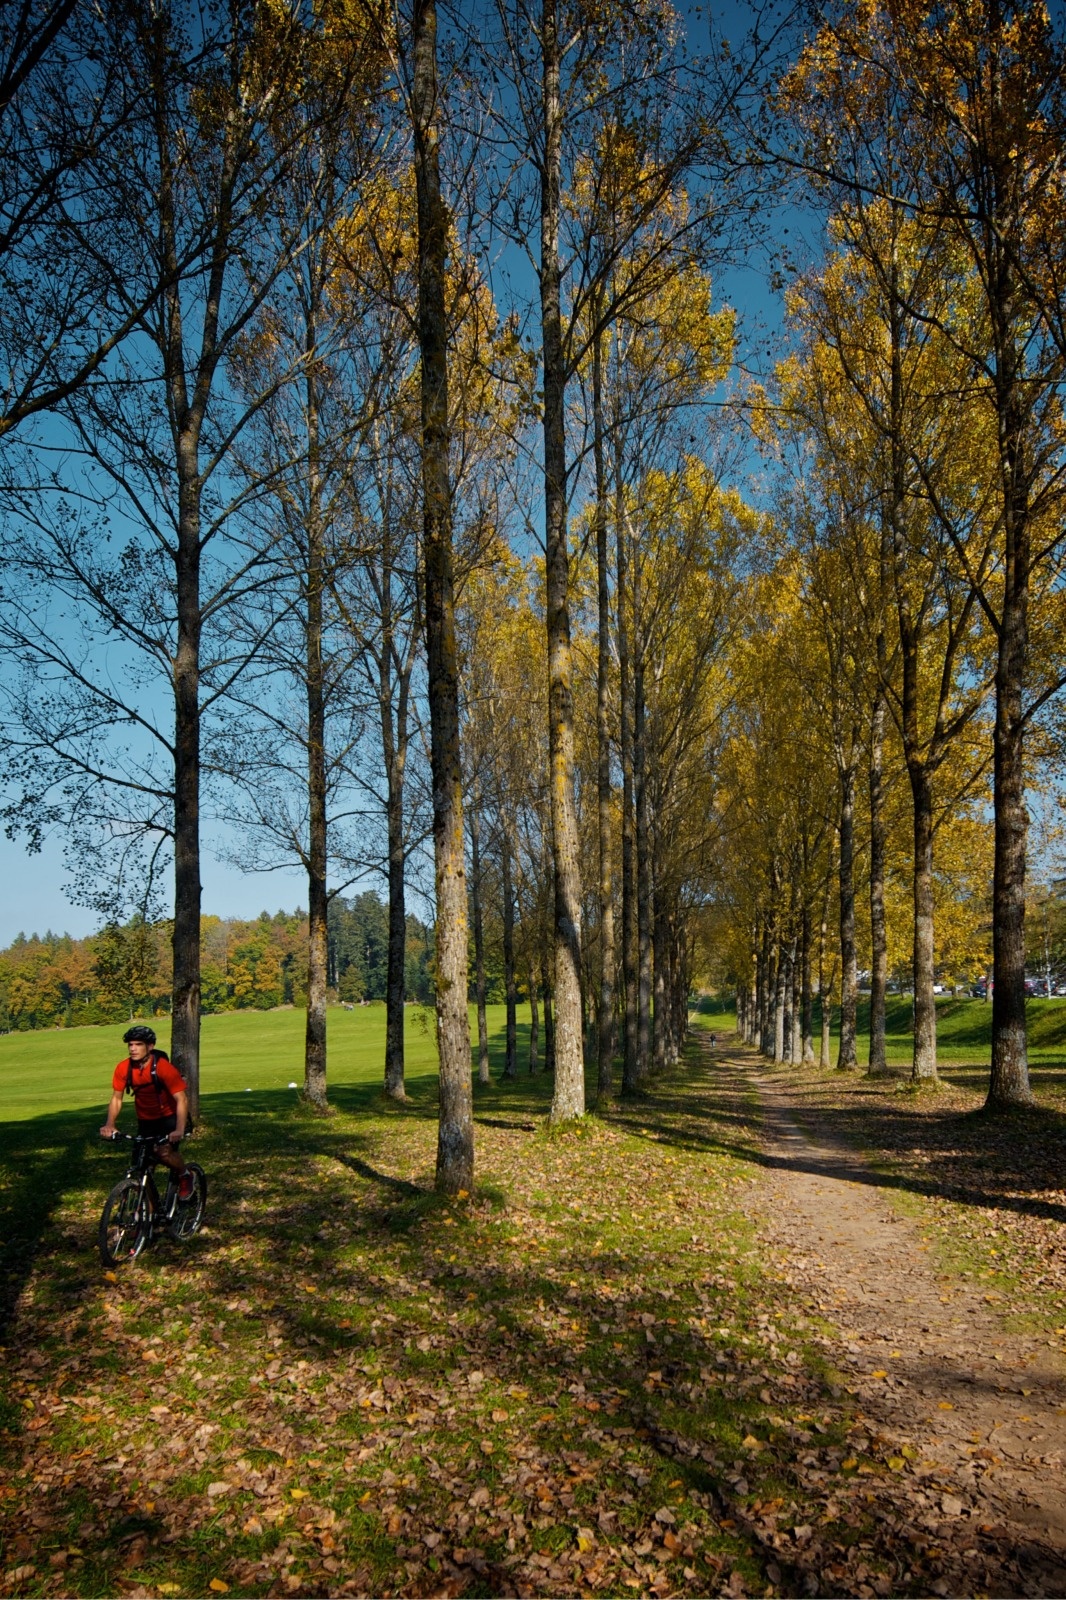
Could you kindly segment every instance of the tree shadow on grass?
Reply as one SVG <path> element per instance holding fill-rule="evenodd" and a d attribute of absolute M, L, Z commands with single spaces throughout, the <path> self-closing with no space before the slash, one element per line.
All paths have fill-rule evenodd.
<path fill-rule="evenodd" d="M 915 1098 L 882 1083 L 856 1079 L 834 1081 L 830 1102 L 797 1096 L 794 1104 L 781 1107 L 822 1149 L 798 1149 L 793 1156 L 734 1145 L 732 1154 L 760 1166 L 784 1168 L 839 1178 L 870 1187 L 899 1189 L 927 1197 L 940 1197 L 977 1209 L 996 1209 L 1055 1223 L 1066 1221 L 1066 1205 L 1043 1194 L 1061 1189 L 1061 1174 L 1066 1168 L 1066 1113 L 1046 1104 L 1000 1116 L 977 1110 L 937 1109 L 936 1099 Z M 755 1058 L 720 1062 L 716 1071 L 742 1080 L 750 1069 L 766 1070 L 766 1063 Z M 896 1169 L 887 1173 L 870 1165 L 861 1152 L 881 1152 Z M 791 1081 L 800 1091 L 807 1086 L 800 1071 L 792 1078 L 779 1076 L 776 1081 L 787 1097 Z M 756 1132 L 762 1119 L 752 1118 L 751 1126 Z M 943 1075 L 966 1080 L 949 1069 Z M 1033 1075 L 1038 1085 L 1042 1076 L 1038 1069 Z"/>
<path fill-rule="evenodd" d="M 79 1281 L 76 1262 L 95 1245 L 97 1223 L 106 1193 L 124 1176 L 128 1145 L 108 1145 L 96 1135 L 102 1114 L 99 1107 L 93 1106 L 0 1124 L 0 1344 L 6 1341 L 16 1308 L 34 1264 L 46 1252 L 53 1260 L 52 1275 L 57 1291 Z M 249 1161 L 261 1169 L 273 1152 L 297 1149 L 347 1160 L 352 1169 L 367 1177 L 378 1139 L 365 1141 L 302 1108 L 297 1091 L 289 1088 L 206 1094 L 201 1097 L 201 1126 L 185 1151 L 207 1168 L 210 1188 L 209 1219 L 214 1217 L 221 1167 L 243 1160 L 238 1150 L 247 1144 Z M 406 1103 L 386 1101 L 379 1081 L 330 1083 L 329 1096 L 335 1109 L 368 1121 L 385 1113 L 423 1121 L 435 1121 L 439 1111 L 436 1073 L 408 1075 Z M 475 1106 L 488 1104 L 525 1121 L 547 1109 L 552 1080 L 541 1073 L 484 1087 L 474 1083 Z M 57 1212 L 75 1195 L 85 1195 L 85 1214 L 65 1233 L 52 1226 Z M 490 1039 L 490 1058 L 497 1073 L 503 1075 L 504 1036 L 501 1030 Z M 528 1036 L 528 1025 L 519 1028 L 519 1047 Z M 123 1122 L 133 1127 L 128 1110 Z"/>
<path fill-rule="evenodd" d="M 208 1128 L 226 1129 L 215 1178 L 219 1224 L 195 1243 L 186 1258 L 196 1271 L 196 1302 L 233 1339 L 224 1316 L 270 1334 L 236 1371 L 256 1386 L 244 1402 L 206 1391 L 198 1412 L 181 1405 L 166 1423 L 168 1447 L 185 1450 L 203 1422 L 237 1411 L 229 1456 L 277 1454 L 274 1427 L 285 1428 L 305 1455 L 367 1448 L 372 1460 L 362 1477 L 334 1464 L 331 1494 L 347 1516 L 385 1464 L 401 1472 L 455 1452 L 457 1431 L 483 1437 L 494 1428 L 467 1384 L 458 1420 L 436 1403 L 432 1418 L 412 1421 L 406 1404 L 478 1368 L 501 1393 L 512 1387 L 532 1395 L 527 1433 L 516 1442 L 559 1477 L 621 1439 L 645 1477 L 625 1477 L 618 1458 L 595 1488 L 639 1508 L 627 1540 L 653 1533 L 656 1509 L 680 1493 L 703 1498 L 713 1517 L 729 1519 L 757 1571 L 772 1559 L 781 1572 L 778 1593 L 805 1594 L 819 1569 L 798 1548 L 771 1550 L 760 1517 L 760 1502 L 810 1494 L 801 1460 L 812 1442 L 782 1430 L 780 1410 L 834 1412 L 833 1380 L 816 1355 L 789 1370 L 752 1345 L 744 1289 L 720 1279 L 721 1258 L 691 1249 L 670 1274 L 670 1237 L 653 1235 L 598 1258 L 581 1252 L 582 1233 L 573 1234 L 582 1269 L 520 1261 L 497 1246 L 493 1260 L 478 1243 L 479 1217 L 460 1207 L 421 1218 L 399 1238 L 395 1226 L 414 1187 L 375 1164 L 389 1128 L 365 1136 L 298 1115 L 286 1101 L 272 1133 L 264 1118 L 209 1106 Z M 35 1504 L 63 1527 L 73 1506 L 93 1531 L 76 1537 L 88 1560 L 98 1562 L 104 1592 L 114 1588 L 115 1552 L 137 1534 L 126 1499 L 70 1463 L 72 1481 L 40 1487 Z M 211 1524 L 166 1547 L 191 1593 L 204 1582 L 204 1561 L 228 1561 L 253 1540 Z M 687 1096 L 664 1095 L 651 1127 L 669 1143 L 692 1138 L 687 1126 L 734 1104 L 729 1084 Z M 872 1550 L 890 1562 L 900 1547 L 900 1490 L 883 1474 L 863 1481 Z M 504 1434 L 469 1472 L 493 1496 L 532 1496 L 540 1471 L 523 1488 L 509 1471 L 522 1457 Z M 502 1535 L 483 1534 L 485 1570 L 467 1574 L 465 1593 L 510 1591 Z M 359 1174 L 378 1198 L 352 1197 L 306 1156 L 308 1148 Z M 278 1169 L 243 1212 L 238 1207 L 242 1186 L 274 1154 Z M 348 1394 L 334 1420 L 323 1424 L 317 1375 Z M 1032 1569 L 1044 1556 L 1037 1545 L 1013 1544 L 1002 1557 Z M 378 1384 L 378 1373 L 400 1384 L 367 1407 L 355 1391 Z M 448 1344 L 440 1356 L 420 1354 L 416 1335 L 443 1331 Z M 238 1519 L 256 1508 L 251 1491 L 239 1489 L 225 1500 Z M 166 1278 L 151 1260 L 132 1269 L 165 1290 Z M 837 1510 L 822 1538 L 851 1538 Z M 374 1531 L 392 1564 L 402 1538 Z M 563 1523 L 581 1522 L 582 1506 L 557 1505 Z M 317 1226 L 335 1212 L 344 1221 L 343 1235 Z M 346 1565 L 367 1559 L 354 1534 Z M 744 1441 L 753 1433 L 762 1445 L 753 1454 Z M 702 1331 L 697 1315 L 718 1308 Z M 353 1244 L 364 1253 L 358 1267 L 350 1258 Z M 281 1370 L 266 1374 L 270 1353 Z M 734 1337 L 713 1325 L 729 1320 Z"/>
<path fill-rule="evenodd" d="M 52 1229 L 53 1219 L 66 1193 L 85 1188 L 98 1168 L 91 1139 L 87 1138 L 87 1113 L 65 1112 L 13 1123 L 0 1123 L 0 1171 L 4 1172 L 0 1201 L 0 1344 L 6 1343 L 15 1312 L 27 1279 L 41 1250 L 46 1248 L 53 1259 L 52 1271 L 58 1288 L 74 1294 L 79 1279 L 71 1260 L 80 1254 L 79 1242 Z M 116 1162 L 99 1168 L 106 1181 L 100 1199 L 122 1175 Z"/>

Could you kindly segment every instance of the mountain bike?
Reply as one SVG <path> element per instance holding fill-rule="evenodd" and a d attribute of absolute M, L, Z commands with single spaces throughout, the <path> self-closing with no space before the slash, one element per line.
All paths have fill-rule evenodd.
<path fill-rule="evenodd" d="M 184 1240 L 198 1232 L 203 1223 L 207 1196 L 207 1180 L 202 1168 L 193 1162 L 186 1166 L 193 1179 L 193 1194 L 185 1201 L 178 1199 L 178 1183 L 169 1171 L 165 1194 L 160 1196 L 153 1174 L 157 1148 L 164 1142 L 157 1138 L 116 1132 L 115 1138 L 130 1142 L 133 1147 L 127 1176 L 112 1189 L 105 1202 L 100 1220 L 98 1238 L 100 1252 L 105 1266 L 117 1266 L 135 1259 L 159 1232 L 167 1232 L 176 1240 Z"/>

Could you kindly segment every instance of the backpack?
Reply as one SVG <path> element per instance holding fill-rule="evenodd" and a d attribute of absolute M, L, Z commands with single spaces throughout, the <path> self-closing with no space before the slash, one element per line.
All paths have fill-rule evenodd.
<path fill-rule="evenodd" d="M 161 1106 L 165 1097 L 173 1099 L 171 1091 L 162 1083 L 158 1071 L 158 1061 L 159 1051 L 152 1049 L 149 1056 L 149 1064 L 152 1083 L 160 1100 Z M 130 1094 L 134 1093 L 133 1078 L 133 1062 L 129 1059 L 127 1069 L 126 1093 Z M 185 1130 L 186 1134 L 191 1134 L 193 1130 L 193 1121 L 191 1116 L 187 1116 Z"/>

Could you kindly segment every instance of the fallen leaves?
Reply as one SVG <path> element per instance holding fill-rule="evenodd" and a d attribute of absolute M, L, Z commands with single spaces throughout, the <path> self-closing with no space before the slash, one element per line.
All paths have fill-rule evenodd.
<path fill-rule="evenodd" d="M 930 1541 L 911 1520 L 907 1447 L 860 1430 L 851 1400 L 823 1376 L 825 1325 L 754 1245 L 734 1198 L 746 1180 L 744 1107 L 733 1086 L 691 1068 L 640 1109 L 652 1127 L 642 1136 L 626 1109 L 577 1138 L 514 1139 L 506 1129 L 479 1132 L 479 1164 L 507 1203 L 469 1196 L 453 1215 L 400 1213 L 408 1201 L 303 1146 L 363 1151 L 384 1173 L 431 1182 L 433 1125 L 429 1119 L 338 1115 L 326 1130 L 292 1133 L 265 1160 L 262 1145 L 232 1137 L 217 1188 L 226 1228 L 207 1232 L 187 1255 L 152 1255 L 113 1292 L 95 1281 L 81 1293 L 144 1376 L 142 1391 L 126 1385 L 121 1418 L 108 1408 L 110 1372 L 81 1310 L 57 1312 L 48 1328 L 32 1297 L 48 1288 L 43 1265 L 25 1299 L 12 1361 L 25 1416 L 52 1424 L 18 1436 L 21 1468 L 0 1508 L 7 1533 L 43 1507 L 61 1524 L 66 1500 L 91 1508 L 87 1532 L 41 1593 L 79 1592 L 78 1563 L 92 1561 L 111 1591 L 183 1592 L 227 1593 L 619 1593 L 867 1592 L 892 1562 L 913 1590 L 931 1593 L 941 1574 Z M 156 1320 L 164 1308 L 177 1334 L 162 1373 Z M 741 1155 L 708 1154 L 707 1135 L 726 1127 Z M 10 1545 L 5 1580 L 32 1557 Z M 625 1217 L 605 1197 L 622 1192 L 634 1198 Z M 942 1482 L 927 1514 L 947 1519 Z"/>

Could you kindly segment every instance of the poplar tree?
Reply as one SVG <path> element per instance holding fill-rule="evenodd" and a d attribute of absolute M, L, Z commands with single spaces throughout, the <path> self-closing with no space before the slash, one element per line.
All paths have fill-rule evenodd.
<path fill-rule="evenodd" d="M 441 189 L 436 5 L 430 0 L 413 0 L 410 103 L 414 143 L 418 230 L 418 327 L 421 367 L 424 601 L 430 719 L 437 919 L 435 949 L 440 1101 L 436 1182 L 441 1192 L 471 1191 L 474 1178 L 474 1148 L 467 984 L 467 902 L 464 854 L 458 672 L 452 541 L 448 336 L 445 293 L 449 218 Z"/>

